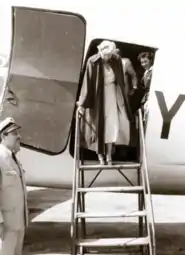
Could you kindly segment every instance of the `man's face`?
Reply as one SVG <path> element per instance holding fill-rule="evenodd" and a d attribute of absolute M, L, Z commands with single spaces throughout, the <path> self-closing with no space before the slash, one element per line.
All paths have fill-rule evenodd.
<path fill-rule="evenodd" d="M 140 62 L 141 60 L 141 65 L 145 70 L 149 69 L 151 64 L 149 59 L 146 57 L 145 58 L 141 58 Z"/>
<path fill-rule="evenodd" d="M 10 132 L 5 136 L 4 135 L 4 139 L 6 139 L 6 142 L 11 149 L 12 147 L 12 149 L 16 154 L 20 149 L 20 134 L 18 129 L 17 129 L 15 130 L 14 130 Z"/>

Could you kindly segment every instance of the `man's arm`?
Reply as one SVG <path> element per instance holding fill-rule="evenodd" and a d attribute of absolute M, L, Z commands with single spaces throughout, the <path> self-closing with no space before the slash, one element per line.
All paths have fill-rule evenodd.
<path fill-rule="evenodd" d="M 126 61 L 126 72 L 130 75 L 132 82 L 132 89 L 136 89 L 137 87 L 138 81 L 136 73 L 130 60 L 128 58 Z"/>

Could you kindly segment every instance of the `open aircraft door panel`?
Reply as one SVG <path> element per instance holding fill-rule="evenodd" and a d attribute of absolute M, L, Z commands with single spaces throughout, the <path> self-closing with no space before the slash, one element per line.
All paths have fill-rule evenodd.
<path fill-rule="evenodd" d="M 7 84 L 7 89 L 5 94 L 1 119 L 11 115 L 22 127 L 22 144 L 30 148 L 40 150 L 47 153 L 57 154 L 63 151 L 66 147 L 69 135 L 75 104 L 84 51 L 86 25 L 84 20 L 81 16 L 71 13 L 61 12 L 19 7 L 12 7 L 12 46 L 9 71 L 9 76 Z"/>

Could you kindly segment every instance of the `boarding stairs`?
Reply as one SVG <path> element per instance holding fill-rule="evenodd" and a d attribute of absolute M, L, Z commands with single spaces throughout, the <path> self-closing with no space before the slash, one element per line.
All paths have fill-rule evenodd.
<path fill-rule="evenodd" d="M 137 254 L 156 255 L 155 238 L 154 216 L 151 195 L 147 164 L 143 126 L 141 110 L 138 111 L 139 137 L 139 158 L 138 162 L 115 162 L 111 165 L 85 164 L 81 158 L 80 153 L 80 128 L 81 114 L 77 109 L 76 113 L 75 140 L 74 163 L 74 169 L 72 197 L 72 210 L 71 229 L 72 251 L 72 255 L 81 254 L 79 255 L 98 252 L 102 249 L 108 249 L 109 253 L 122 252 L 122 254 Z M 137 194 L 137 210 L 121 212 L 87 212 L 85 206 L 85 194 L 89 192 L 104 192 L 125 193 L 123 194 L 133 193 Z M 116 238 L 88 238 L 87 233 L 88 219 L 92 218 L 96 219 L 115 218 L 119 219 L 125 217 L 134 217 L 137 219 L 138 229 L 137 234 L 134 238 L 133 236 Z M 95 182 L 102 171 L 109 171 L 112 170 L 118 171 L 128 182 L 129 186 L 101 187 L 91 187 Z M 85 182 L 85 174 L 89 171 L 98 172 L 88 186 Z M 137 181 L 137 185 L 133 185 L 131 181 L 127 178 L 126 173 L 128 171 L 135 171 Z M 123 234 L 124 232 L 124 222 L 119 223 L 123 225 Z"/>

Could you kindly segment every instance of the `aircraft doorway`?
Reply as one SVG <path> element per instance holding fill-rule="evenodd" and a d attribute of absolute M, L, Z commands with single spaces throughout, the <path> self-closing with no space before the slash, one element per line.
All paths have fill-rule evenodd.
<path fill-rule="evenodd" d="M 150 86 L 152 71 L 156 49 L 150 47 L 120 42 L 114 41 L 116 48 L 116 52 L 122 59 L 124 78 L 128 84 L 126 93 L 131 99 L 132 95 L 134 99 L 134 88 L 137 88 L 138 94 L 140 97 L 140 88 L 143 92 L 143 86 L 147 85 L 150 89 Z M 134 117 L 134 121 L 130 122 L 130 138 L 128 144 L 120 144 L 122 143 L 114 144 L 113 147 L 112 160 L 119 161 L 132 161 L 137 159 L 138 151 L 137 152 L 138 138 L 137 119 L 138 118 Z M 77 97 L 77 103 L 80 97 L 86 73 L 88 62 L 91 57 L 96 55 L 98 51 L 97 47 L 99 46 L 101 42 L 106 40 L 101 39 L 97 39 L 92 41 L 89 47 L 85 61 Z M 97 156 L 95 152 L 91 149 L 82 147 L 82 155 L 85 160 L 96 160 Z M 70 153 L 74 156 L 74 145 L 75 123 L 75 116 L 74 116 L 71 133 L 70 149 Z M 136 105 L 132 105 L 133 109 L 135 106 L 137 109 L 141 98 L 135 101 Z M 147 93 L 149 96 L 149 88 L 146 94 L 145 92 L 143 98 Z M 147 71 L 149 75 L 145 78 Z M 142 108 L 144 117 L 144 106 Z M 91 100 L 89 96 L 88 100 Z M 148 79 L 148 84 L 146 83 Z M 143 105 L 145 104 L 142 102 Z M 147 113 L 146 116 L 147 119 Z"/>

